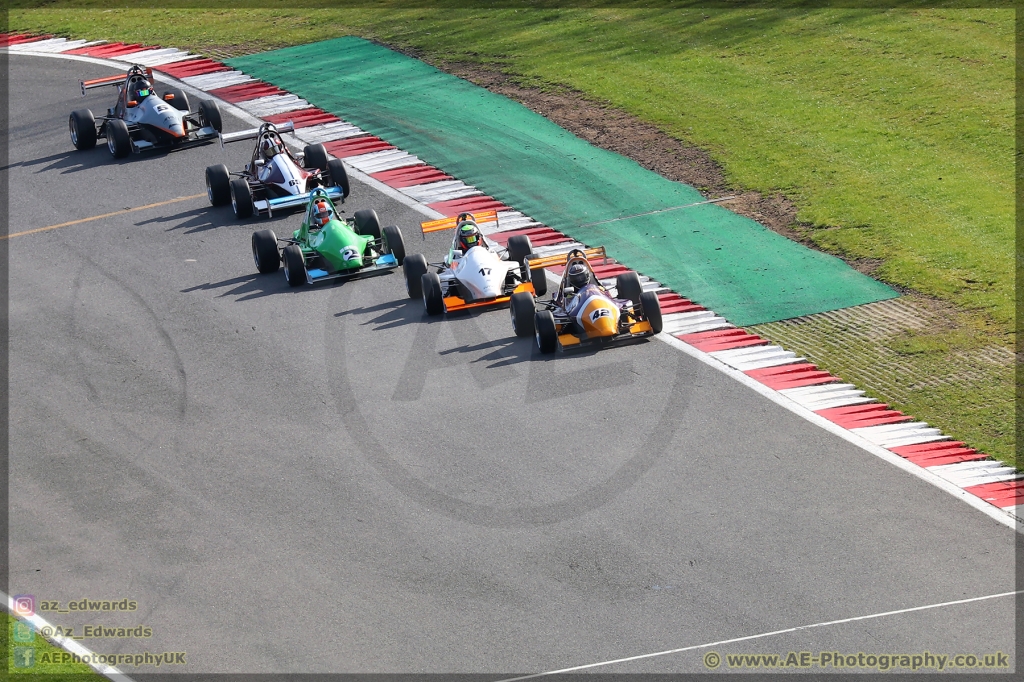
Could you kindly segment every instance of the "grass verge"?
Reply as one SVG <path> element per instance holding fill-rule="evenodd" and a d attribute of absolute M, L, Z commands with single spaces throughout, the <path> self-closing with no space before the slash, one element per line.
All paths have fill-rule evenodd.
<path fill-rule="evenodd" d="M 39 676 L 47 682 L 91 682 L 104 679 L 85 663 L 65 662 L 52 662 L 55 656 L 60 660 L 65 651 L 52 645 L 25 623 L 8 614 L 7 629 L 0 628 L 0 641 L 3 649 L 8 652 L 7 663 L 8 674 L 12 676 L 27 675 L 29 680 Z"/>

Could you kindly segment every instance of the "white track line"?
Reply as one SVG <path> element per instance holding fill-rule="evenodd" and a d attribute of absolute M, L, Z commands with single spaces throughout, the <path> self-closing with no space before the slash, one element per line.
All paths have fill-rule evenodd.
<path fill-rule="evenodd" d="M 765 638 L 778 635 L 890 616 L 975 602 L 1020 594 L 1023 590 L 1014 591 L 896 610 L 794 627 L 763 633 L 702 644 L 588 664 L 512 678 L 503 679 L 495 682 L 515 682 L 558 674 L 574 672 L 609 665 L 663 656 L 717 646 Z"/>
<path fill-rule="evenodd" d="M 134 682 L 133 679 L 115 667 L 100 663 L 93 663 L 94 652 L 70 638 L 57 635 L 45 638 L 51 643 L 79 656 L 98 673 L 116 682 Z M 54 627 L 50 623 L 37 614 L 26 616 L 16 614 L 14 610 L 13 598 L 4 593 L 0 592 L 10 613 L 17 618 L 31 624 L 37 633 L 45 627 Z"/>

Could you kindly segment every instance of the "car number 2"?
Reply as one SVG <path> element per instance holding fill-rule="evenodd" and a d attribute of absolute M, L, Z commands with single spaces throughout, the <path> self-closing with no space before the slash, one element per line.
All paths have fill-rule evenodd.
<path fill-rule="evenodd" d="M 359 252 L 353 247 L 346 247 L 341 250 L 341 255 L 345 261 L 357 260 L 360 256 Z"/>

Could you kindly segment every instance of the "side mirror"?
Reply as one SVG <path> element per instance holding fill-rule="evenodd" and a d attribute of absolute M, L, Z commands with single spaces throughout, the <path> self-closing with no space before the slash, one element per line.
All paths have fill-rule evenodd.
<path fill-rule="evenodd" d="M 576 293 L 576 289 L 571 286 L 567 286 L 563 288 L 563 294 L 566 295 L 571 295 Z"/>
<path fill-rule="evenodd" d="M 265 165 L 265 161 L 263 159 L 259 158 L 255 160 L 255 164 L 257 167 L 261 167 Z"/>
<path fill-rule="evenodd" d="M 129 108 L 133 108 L 137 106 L 138 102 L 135 100 L 128 100 L 125 105 Z"/>
<path fill-rule="evenodd" d="M 457 259 L 461 258 L 464 254 L 462 250 L 454 250 L 453 253 L 453 259 Z"/>

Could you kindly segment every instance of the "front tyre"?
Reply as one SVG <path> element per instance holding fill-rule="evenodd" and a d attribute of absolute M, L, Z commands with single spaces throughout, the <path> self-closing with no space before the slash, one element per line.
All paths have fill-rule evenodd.
<path fill-rule="evenodd" d="M 284 262 L 285 276 L 289 285 L 293 287 L 300 286 L 307 283 L 305 259 L 299 246 L 295 244 L 290 244 L 283 249 L 282 258 Z"/>
<path fill-rule="evenodd" d="M 427 271 L 428 267 L 425 257 L 421 254 L 410 254 L 404 259 L 403 268 L 407 292 L 411 299 L 421 298 L 423 294 L 422 283 L 422 277 Z"/>
<path fill-rule="evenodd" d="M 532 246 L 528 235 L 514 235 L 508 238 L 507 244 L 508 260 L 522 264 L 524 260 L 532 251 Z"/>
<path fill-rule="evenodd" d="M 208 198 L 212 206 L 225 205 L 231 201 L 230 175 L 226 166 L 222 164 L 208 166 L 205 173 Z"/>
<path fill-rule="evenodd" d="M 405 249 L 404 240 L 401 231 L 397 226 L 391 225 L 383 228 L 383 236 L 385 253 L 390 253 L 395 256 L 396 262 L 400 265 L 405 261 Z"/>
<path fill-rule="evenodd" d="M 324 171 L 328 171 L 328 163 L 327 152 L 325 148 L 322 144 L 307 145 L 304 149 L 303 156 L 303 166 L 306 168 L 315 168 Z"/>
<path fill-rule="evenodd" d="M 640 294 L 639 301 L 642 313 L 650 323 L 655 334 L 662 332 L 663 328 L 662 314 L 659 300 L 656 293 L 652 291 L 645 291 Z"/>
<path fill-rule="evenodd" d="M 222 132 L 222 118 L 218 103 L 212 100 L 201 100 L 198 113 L 199 122 L 202 127 L 211 127 L 218 132 Z"/>
<path fill-rule="evenodd" d="M 252 236 L 252 249 L 254 261 L 258 271 L 262 274 L 270 274 L 278 271 L 280 267 L 281 257 L 277 247 L 277 239 L 275 233 L 270 229 L 254 232 Z"/>
<path fill-rule="evenodd" d="M 382 236 L 381 226 L 377 215 L 375 211 L 371 209 L 369 210 L 358 210 L 354 214 L 355 231 L 359 234 L 365 236 L 370 236 L 374 239 L 379 240 Z"/>
<path fill-rule="evenodd" d="M 543 354 L 547 354 L 554 353 L 557 349 L 557 330 L 551 310 L 543 310 L 537 312 L 534 319 L 535 329 L 535 337 L 539 351 Z"/>
<path fill-rule="evenodd" d="M 238 219 L 245 219 L 251 217 L 254 212 L 254 207 L 252 193 L 246 178 L 236 178 L 229 181 L 229 187 L 231 203 L 235 214 Z"/>
<path fill-rule="evenodd" d="M 124 121 L 120 119 L 109 119 L 105 124 L 107 143 L 108 149 L 114 158 L 123 158 L 129 155 L 132 149 L 132 144 L 130 134 Z"/>
<path fill-rule="evenodd" d="M 169 87 L 165 89 L 163 100 L 167 101 L 177 110 L 185 112 L 190 112 L 191 110 L 187 95 L 181 90 L 177 88 Z M 172 99 L 166 100 L 166 95 L 172 95 Z"/>
<path fill-rule="evenodd" d="M 639 303 L 642 289 L 637 273 L 633 271 L 629 271 L 619 275 L 616 279 L 616 297 L 620 299 L 628 299 L 635 305 Z"/>
<path fill-rule="evenodd" d="M 347 198 L 350 193 L 350 184 L 344 164 L 340 159 L 331 159 L 326 163 L 331 185 L 339 187 L 342 191 L 343 198 Z"/>
<path fill-rule="evenodd" d="M 514 333 L 519 337 L 530 337 L 535 335 L 535 306 L 533 296 L 528 292 L 519 292 L 512 295 L 510 302 L 510 312 Z"/>
<path fill-rule="evenodd" d="M 94 116 L 89 109 L 73 111 L 69 118 L 69 129 L 71 140 L 76 149 L 81 150 L 88 150 L 96 146 L 97 134 L 95 120 Z"/>
<path fill-rule="evenodd" d="M 422 295 L 426 313 L 432 316 L 440 315 L 444 313 L 445 309 L 440 280 L 437 273 L 429 272 L 422 275 L 421 279 Z"/>

